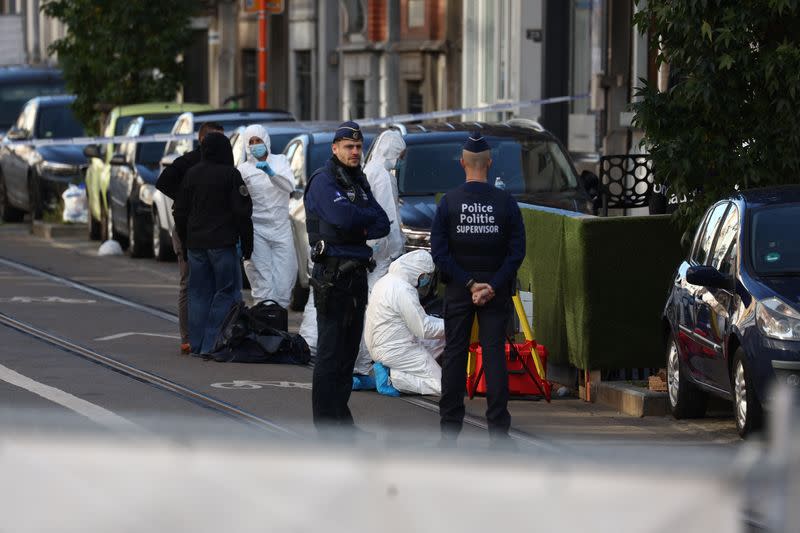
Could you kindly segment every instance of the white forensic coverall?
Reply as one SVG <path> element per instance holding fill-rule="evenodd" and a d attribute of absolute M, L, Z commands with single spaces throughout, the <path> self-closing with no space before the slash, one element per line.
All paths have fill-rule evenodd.
<path fill-rule="evenodd" d="M 243 143 L 245 158 L 238 168 L 251 196 L 253 207 L 252 215 L 254 238 L 253 252 L 249 261 L 245 261 L 244 266 L 251 288 L 251 294 L 255 303 L 272 299 L 285 308 L 289 306 L 291 295 L 297 276 L 297 261 L 288 209 L 289 195 L 294 189 L 294 176 L 287 158 L 283 154 L 268 154 L 267 162 L 275 173 L 271 178 L 265 171 L 256 167 L 257 160 L 250 152 L 249 144 L 251 137 L 256 136 L 263 140 L 269 152 L 270 148 L 270 138 L 265 128 L 258 124 L 248 126 L 243 133 Z"/>
<path fill-rule="evenodd" d="M 401 153 L 407 148 L 400 132 L 389 130 L 381 135 L 376 141 L 372 156 L 364 169 L 365 174 L 375 199 L 387 214 L 390 222 L 390 230 L 388 235 L 380 239 L 367 241 L 367 245 L 372 247 L 376 268 L 367 275 L 368 291 L 372 290 L 376 282 L 386 274 L 392 261 L 404 254 L 405 240 L 400 225 L 399 197 L 397 179 L 389 170 L 394 169 Z M 360 349 L 354 369 L 354 374 L 369 374 L 373 362 L 362 338 Z"/>
<path fill-rule="evenodd" d="M 420 302 L 417 287 L 419 275 L 435 271 L 431 254 L 424 250 L 416 250 L 402 256 L 391 264 L 388 273 L 375 284 L 366 310 L 364 338 L 373 360 L 381 363 L 390 369 L 391 385 L 402 392 L 411 393 L 441 395 L 441 368 L 430 351 L 423 344 L 422 339 L 444 339 L 444 319 L 427 315 Z"/>

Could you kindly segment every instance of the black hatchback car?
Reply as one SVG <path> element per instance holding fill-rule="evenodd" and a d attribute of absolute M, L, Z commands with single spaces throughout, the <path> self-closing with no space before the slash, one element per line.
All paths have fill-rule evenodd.
<path fill-rule="evenodd" d="M 679 267 L 664 310 L 669 400 L 675 418 L 701 417 L 705 412 L 708 393 L 733 400 L 737 428 L 741 437 L 759 428 L 763 419 L 763 406 L 768 404 L 771 387 L 777 380 L 795 388 L 800 387 L 800 233 L 797 229 L 800 218 L 800 186 L 749 190 L 717 203 L 708 210 L 698 230 L 688 257 Z"/>
<path fill-rule="evenodd" d="M 401 205 L 400 213 L 407 249 L 430 249 L 430 230 L 436 207 L 436 194 L 447 192 L 464 182 L 464 172 L 459 163 L 464 143 L 473 131 L 479 130 L 491 147 L 492 164 L 489 170 L 489 182 L 494 184 L 498 176 L 504 182 L 506 190 L 520 202 L 592 214 L 593 204 L 584 182 L 592 179 L 586 175 L 578 175 L 567 152 L 557 138 L 532 121 L 518 119 L 503 123 L 437 123 L 428 125 L 392 126 L 403 135 L 407 147 L 405 161 L 396 175 Z M 367 163 L 373 154 L 368 153 L 366 159 Z"/>
<path fill-rule="evenodd" d="M 27 102 L 16 122 L 6 134 L 6 138 L 17 143 L 0 147 L 0 217 L 7 222 L 21 221 L 26 211 L 34 218 L 41 218 L 45 210 L 55 210 L 61 205 L 61 195 L 71 183 L 83 183 L 87 160 L 83 152 L 84 146 L 70 144 L 37 146 L 29 141 L 81 137 L 86 135 L 83 125 L 75 118 L 71 106 L 75 96 L 49 96 L 34 98 Z"/>

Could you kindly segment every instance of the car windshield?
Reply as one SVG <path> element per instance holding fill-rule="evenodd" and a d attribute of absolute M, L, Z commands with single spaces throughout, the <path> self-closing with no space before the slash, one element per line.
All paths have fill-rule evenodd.
<path fill-rule="evenodd" d="M 35 138 L 61 138 L 80 137 L 85 135 L 84 127 L 78 121 L 75 117 L 69 103 L 56 106 L 52 105 L 40 107 L 35 128 Z"/>
<path fill-rule="evenodd" d="M 800 216 L 800 204 L 791 204 L 766 207 L 754 212 L 752 220 L 751 239 L 753 265 L 757 273 L 763 275 L 800 275 L 800 236 L 795 225 Z"/>
<path fill-rule="evenodd" d="M 137 143 L 136 154 L 136 163 L 151 168 L 157 168 L 164 151 L 166 142 L 145 142 L 141 143 Z M 140 135 L 146 135 L 158 133 L 169 133 L 174 123 L 174 118 L 165 119 L 145 122 L 142 126 Z"/>
<path fill-rule="evenodd" d="M 492 164 L 489 170 L 489 180 L 492 184 L 498 176 L 505 182 L 506 190 L 514 194 L 566 191 L 576 189 L 577 179 L 561 148 L 555 142 L 538 140 L 520 141 L 508 138 L 486 137 L 492 148 Z M 400 193 L 407 195 L 426 195 L 449 191 L 464 182 L 464 171 L 460 165 L 463 143 L 460 139 L 446 142 L 408 145 L 405 165 L 401 169 L 398 178 Z"/>
<path fill-rule="evenodd" d="M 40 83 L 28 83 L 17 85 L 0 86 L 0 129 L 8 129 L 14 122 L 27 101 L 37 96 L 42 96 L 64 94 L 65 90 L 63 81 L 59 80 Z"/>
<path fill-rule="evenodd" d="M 296 136 L 297 136 L 297 132 L 291 132 L 293 133 L 270 134 L 270 151 L 274 154 L 278 154 L 282 153 L 284 149 L 290 140 Z"/>
<path fill-rule="evenodd" d="M 314 144 L 309 147 L 309 150 L 306 163 L 306 171 L 309 178 L 316 169 L 320 168 L 325 165 L 326 161 L 332 157 L 331 145 L 326 143 L 327 144 Z"/>

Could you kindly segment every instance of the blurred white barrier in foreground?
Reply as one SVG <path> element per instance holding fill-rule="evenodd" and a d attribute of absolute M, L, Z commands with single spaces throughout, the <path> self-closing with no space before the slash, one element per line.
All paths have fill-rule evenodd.
<path fill-rule="evenodd" d="M 490 460 L 490 451 L 467 453 L 435 449 L 407 452 L 349 449 L 318 444 L 248 446 L 193 443 L 186 445 L 154 440 L 38 436 L 0 436 L 0 530 L 19 532 L 44 531 L 75 532 L 149 531 L 236 532 L 292 531 L 333 533 L 342 531 L 498 533 L 502 531 L 549 532 L 576 531 L 618 533 L 740 531 L 740 494 L 729 474 L 638 464 L 595 465 L 506 454 Z"/>

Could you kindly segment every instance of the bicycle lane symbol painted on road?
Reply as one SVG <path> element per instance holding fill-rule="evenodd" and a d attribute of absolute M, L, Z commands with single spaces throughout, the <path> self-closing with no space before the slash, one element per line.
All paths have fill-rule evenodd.
<path fill-rule="evenodd" d="M 235 380 L 231 382 L 212 383 L 211 386 L 215 388 L 235 390 L 249 390 L 260 389 L 264 387 L 293 388 L 311 390 L 313 384 L 309 383 L 305 383 L 284 381 L 261 381 L 239 380 Z"/>

